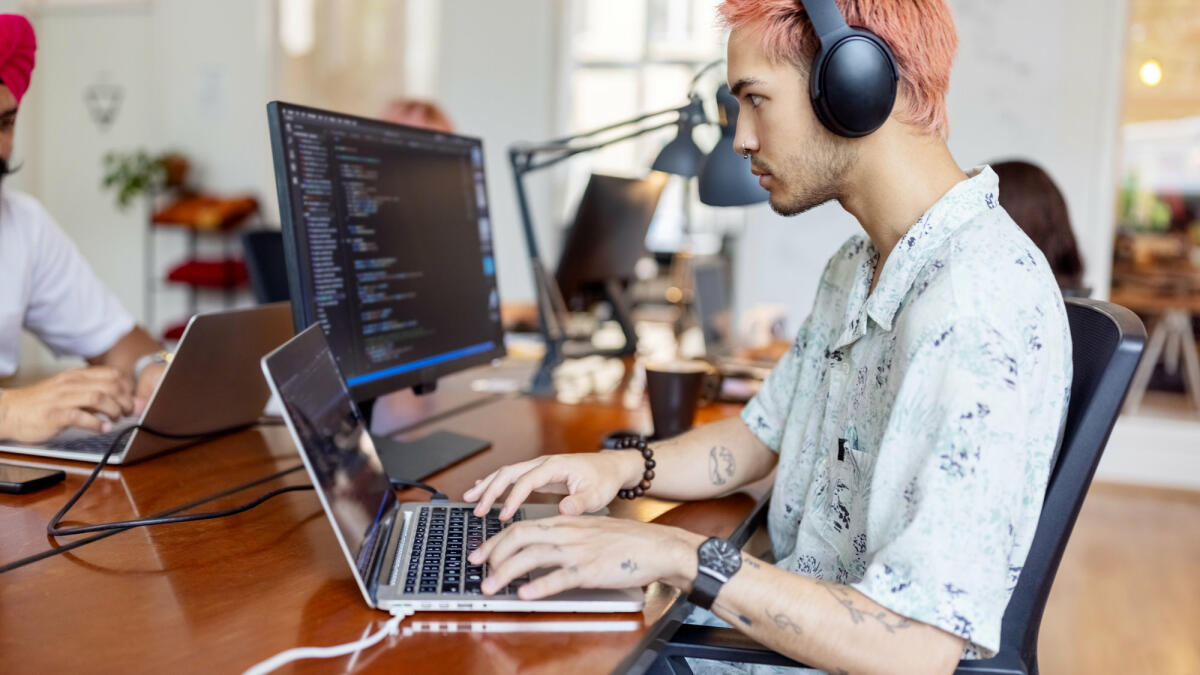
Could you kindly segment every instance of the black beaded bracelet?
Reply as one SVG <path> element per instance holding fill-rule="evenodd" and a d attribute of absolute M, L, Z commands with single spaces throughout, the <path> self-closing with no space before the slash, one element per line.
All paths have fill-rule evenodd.
<path fill-rule="evenodd" d="M 648 445 L 644 438 L 636 437 L 629 437 L 617 442 L 616 449 L 636 449 L 640 451 L 644 459 L 645 469 L 642 479 L 638 485 L 630 489 L 622 489 L 618 491 L 618 496 L 623 499 L 631 500 L 641 496 L 648 490 L 655 475 L 653 470 L 657 464 L 653 458 L 653 451 Z"/>

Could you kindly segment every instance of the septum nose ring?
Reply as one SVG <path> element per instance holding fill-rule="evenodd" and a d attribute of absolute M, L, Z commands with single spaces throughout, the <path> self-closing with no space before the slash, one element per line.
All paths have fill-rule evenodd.
<path fill-rule="evenodd" d="M 744 159 L 748 159 L 750 158 L 750 154 L 747 150 L 745 144 L 746 143 L 743 143 L 742 150 L 742 155 Z"/>

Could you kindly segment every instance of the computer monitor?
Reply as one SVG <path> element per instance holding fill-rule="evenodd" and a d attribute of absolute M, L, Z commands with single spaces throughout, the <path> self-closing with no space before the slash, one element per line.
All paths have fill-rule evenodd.
<path fill-rule="evenodd" d="M 668 178 L 666 173 L 653 172 L 644 179 L 633 179 L 592 173 L 578 207 L 573 225 L 570 229 L 559 260 L 556 277 L 561 293 L 569 308 L 579 310 L 602 298 L 609 282 L 627 283 L 635 278 L 634 268 L 638 260 L 646 255 L 645 238 Z"/>
<path fill-rule="evenodd" d="M 696 258 L 691 261 L 693 282 L 692 297 L 697 319 L 704 341 L 706 355 L 710 357 L 728 356 L 733 352 L 733 330 L 727 265 L 719 258 Z"/>
<path fill-rule="evenodd" d="M 431 131 L 275 101 L 267 106 L 292 306 L 297 331 L 319 322 L 353 398 L 361 403 L 410 386 L 420 393 L 434 390 L 437 378 L 505 355 L 481 140 L 474 138 Z M 459 437 L 473 442 L 453 450 L 442 443 L 429 447 L 395 449 L 407 453 L 468 454 L 488 446 L 487 441 Z M 389 438 L 375 439 L 382 454 L 388 452 Z"/>

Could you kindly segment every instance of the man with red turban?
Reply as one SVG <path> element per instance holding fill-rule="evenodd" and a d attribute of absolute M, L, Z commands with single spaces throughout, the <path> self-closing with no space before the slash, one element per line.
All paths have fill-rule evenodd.
<path fill-rule="evenodd" d="M 0 189 L 0 379 L 16 372 L 19 340 L 23 328 L 32 332 L 56 353 L 84 357 L 90 366 L 71 370 L 25 387 L 0 389 L 0 440 L 39 443 L 70 427 L 108 432 L 115 420 L 139 412 L 160 378 L 166 358 L 160 345 L 135 323 L 110 290 L 96 276 L 82 255 L 38 201 L 10 188 Z M 36 37 L 28 19 L 18 14 L 0 14 L 0 181 L 9 171 L 15 124 L 20 103 L 29 86 L 35 61 Z"/>

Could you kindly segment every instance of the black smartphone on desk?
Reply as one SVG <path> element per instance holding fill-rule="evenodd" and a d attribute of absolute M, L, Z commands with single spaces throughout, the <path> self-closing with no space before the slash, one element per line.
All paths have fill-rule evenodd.
<path fill-rule="evenodd" d="M 29 493 L 55 484 L 65 479 L 65 473 L 61 470 L 39 468 L 0 463 L 0 492 L 19 494 Z"/>

